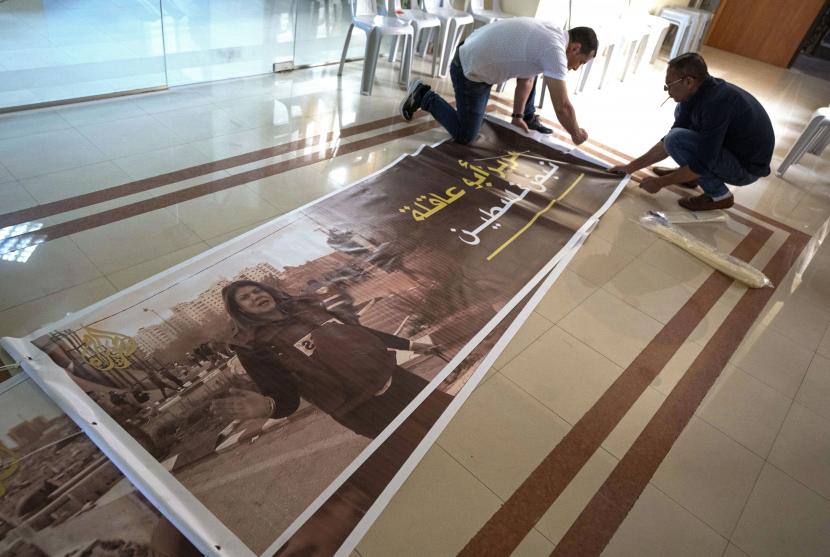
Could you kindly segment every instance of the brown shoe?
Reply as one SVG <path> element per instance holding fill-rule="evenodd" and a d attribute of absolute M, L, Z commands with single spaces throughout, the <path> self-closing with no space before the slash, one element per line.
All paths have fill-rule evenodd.
<path fill-rule="evenodd" d="M 708 194 L 701 194 L 701 195 L 689 197 L 678 200 L 680 206 L 691 211 L 706 211 L 731 208 L 734 204 L 734 196 L 730 195 L 729 197 L 722 199 L 718 201 L 714 201 Z"/>
<path fill-rule="evenodd" d="M 678 170 L 677 168 L 673 168 L 657 166 L 655 166 L 650 169 L 655 175 L 660 176 L 664 176 Z M 687 188 L 695 188 L 699 185 L 697 180 L 686 182 L 676 184 Z"/>

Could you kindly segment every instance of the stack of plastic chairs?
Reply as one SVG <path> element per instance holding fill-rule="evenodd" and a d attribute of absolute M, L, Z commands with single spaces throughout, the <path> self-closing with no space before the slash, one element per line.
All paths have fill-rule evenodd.
<path fill-rule="evenodd" d="M 439 50 L 437 43 L 439 36 L 431 31 L 435 29 L 440 29 L 441 21 L 437 16 L 429 13 L 422 9 L 418 8 L 402 9 L 401 0 L 388 0 L 388 12 L 398 18 L 409 22 L 413 28 L 415 45 L 418 45 L 423 38 L 422 32 L 427 31 L 428 38 L 432 38 L 433 50 L 433 72 L 435 65 L 435 55 Z M 394 62 L 397 50 L 397 37 L 395 37 L 388 57 L 390 62 Z"/>
<path fill-rule="evenodd" d="M 474 24 L 473 16 L 466 12 L 454 9 L 451 5 L 449 0 L 422 0 L 422 6 L 427 12 L 436 16 L 440 19 L 441 23 L 438 42 L 440 51 L 436 55 L 433 51 L 433 63 L 432 76 L 445 77 L 462 36 L 465 27 Z M 436 70 L 436 58 L 440 61 Z M 426 43 L 422 48 L 426 49 Z"/>
<path fill-rule="evenodd" d="M 405 37 L 405 51 L 401 65 L 399 83 L 406 84 L 410 80 L 413 46 L 413 27 L 406 21 L 390 15 L 378 13 L 375 0 L 350 0 L 352 19 L 345 41 L 338 72 L 338 77 L 342 74 L 352 33 L 355 27 L 367 33 L 363 71 L 361 83 L 361 94 L 371 95 L 381 42 L 384 36 Z"/>

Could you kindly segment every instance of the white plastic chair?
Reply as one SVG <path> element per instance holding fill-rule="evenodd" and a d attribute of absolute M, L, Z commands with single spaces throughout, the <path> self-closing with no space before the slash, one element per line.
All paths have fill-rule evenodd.
<path fill-rule="evenodd" d="M 427 12 L 436 16 L 440 19 L 441 23 L 438 42 L 440 51 L 437 56 L 434 51 L 432 74 L 434 76 L 445 77 L 462 36 L 464 28 L 468 25 L 473 25 L 475 20 L 471 14 L 452 8 L 448 0 L 423 0 L 423 5 Z M 437 58 L 440 62 L 437 73 L 435 61 Z"/>
<path fill-rule="evenodd" d="M 363 71 L 361 83 L 361 95 L 371 95 L 381 42 L 383 36 L 405 37 L 405 52 L 402 61 L 399 80 L 401 84 L 406 84 L 410 80 L 413 46 L 413 27 L 407 22 L 395 17 L 377 14 L 375 0 L 350 0 L 350 6 L 352 13 L 352 20 L 346 36 L 338 72 L 338 76 L 342 75 L 343 70 L 353 29 L 357 27 L 367 33 Z"/>
<path fill-rule="evenodd" d="M 438 40 L 438 36 L 430 31 L 441 26 L 441 21 L 438 17 L 419 8 L 402 9 L 401 4 L 401 0 L 388 0 L 388 8 L 389 13 L 403 20 L 408 22 L 412 25 L 414 34 L 414 44 L 418 45 L 422 37 L 423 31 L 428 30 L 428 38 L 432 38 L 433 48 L 433 69 L 435 65 L 435 56 L 439 54 L 436 41 Z M 397 50 L 397 37 L 395 37 L 389 55 L 389 61 L 394 62 Z"/>
<path fill-rule="evenodd" d="M 824 107 L 816 110 L 813 114 L 810 121 L 792 147 L 780 165 L 776 173 L 778 177 L 783 177 L 783 175 L 790 166 L 798 163 L 802 156 L 807 152 L 820 156 L 830 142 L 830 107 Z"/>
<path fill-rule="evenodd" d="M 672 25 L 678 27 L 669 57 L 670 60 L 681 54 L 688 52 L 687 47 L 693 24 L 697 21 L 693 15 L 678 8 L 670 7 L 665 7 L 660 12 L 658 16 L 668 21 Z"/>
<path fill-rule="evenodd" d="M 698 52 L 700 48 L 707 27 L 712 17 L 712 13 L 702 9 L 682 7 L 678 9 L 691 15 L 693 19 L 693 23 L 685 43 L 685 52 Z"/>
<path fill-rule="evenodd" d="M 499 0 L 492 0 L 492 9 L 488 10 L 484 9 L 484 0 L 469 0 L 467 6 L 467 10 L 473 17 L 475 21 L 486 25 L 498 20 L 510 18 L 514 16 L 501 10 L 500 4 Z"/>

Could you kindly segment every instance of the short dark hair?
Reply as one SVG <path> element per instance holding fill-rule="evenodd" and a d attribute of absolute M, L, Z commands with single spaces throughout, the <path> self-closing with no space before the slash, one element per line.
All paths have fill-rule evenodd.
<path fill-rule="evenodd" d="M 586 27 L 575 27 L 568 30 L 569 38 L 569 42 L 573 42 L 580 43 L 581 46 L 580 53 L 585 54 L 595 54 L 598 50 L 598 41 L 596 33 L 592 28 Z"/>
<path fill-rule="evenodd" d="M 683 76 L 689 76 L 694 78 L 699 81 L 703 81 L 709 76 L 707 66 L 704 60 L 699 54 L 690 52 L 680 55 L 669 61 L 668 68 L 673 70 Z"/>

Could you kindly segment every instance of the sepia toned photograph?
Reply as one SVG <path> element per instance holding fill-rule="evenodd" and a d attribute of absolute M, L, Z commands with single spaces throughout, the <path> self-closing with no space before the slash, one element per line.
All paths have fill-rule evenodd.
<path fill-rule="evenodd" d="M 22 376 L 0 383 L 0 405 L 4 410 L 0 427 L 0 557 L 135 557 L 200 555 L 195 549 L 128 481 L 109 460 L 45 394 L 29 379 Z"/>

